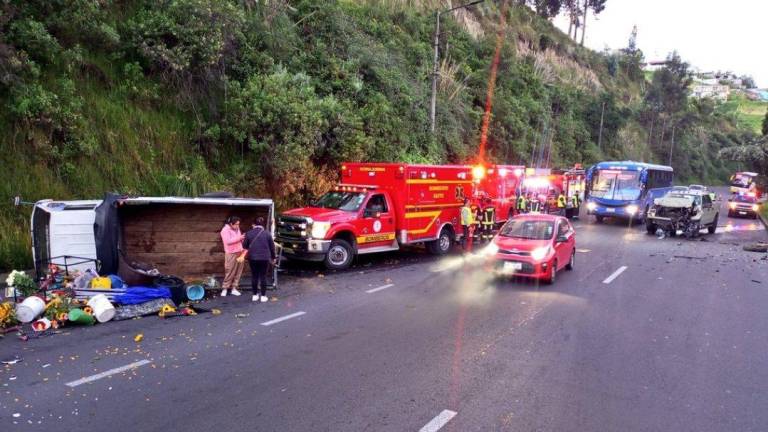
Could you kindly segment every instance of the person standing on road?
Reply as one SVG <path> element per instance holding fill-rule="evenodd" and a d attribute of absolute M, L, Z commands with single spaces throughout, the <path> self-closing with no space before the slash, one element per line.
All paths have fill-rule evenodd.
<path fill-rule="evenodd" d="M 561 191 L 557 197 L 556 205 L 558 209 L 558 215 L 563 216 L 565 216 L 566 202 L 566 198 L 562 191 Z"/>
<path fill-rule="evenodd" d="M 462 240 L 461 241 L 462 247 L 465 251 L 471 246 L 472 240 L 471 236 L 474 222 L 473 211 L 471 207 L 471 202 L 469 199 L 465 199 L 463 207 L 461 209 L 461 224 L 463 232 Z"/>
<path fill-rule="evenodd" d="M 240 230 L 240 218 L 236 216 L 231 216 L 226 219 L 223 229 L 222 227 L 220 234 L 224 246 L 225 258 L 225 269 L 221 295 L 226 297 L 230 288 L 232 295 L 240 296 L 241 294 L 238 289 L 244 267 L 244 263 L 236 258 L 243 252 L 242 242 L 245 237 Z"/>
<path fill-rule="evenodd" d="M 526 213 L 528 204 L 525 195 L 521 192 L 518 197 L 517 200 L 517 214 L 522 214 Z"/>
<path fill-rule="evenodd" d="M 495 208 L 491 199 L 489 198 L 485 198 L 482 213 L 483 217 L 482 221 L 482 225 L 483 241 L 490 242 L 493 237 L 493 231 L 495 224 Z"/>
<path fill-rule="evenodd" d="M 252 275 L 252 301 L 267 302 L 266 289 L 267 282 L 266 277 L 270 264 L 276 265 L 276 257 L 274 241 L 271 235 L 265 228 L 265 221 L 263 217 L 257 217 L 254 221 L 252 229 L 248 231 L 243 242 L 243 246 L 246 250 L 240 259 L 242 260 L 247 256 Z"/>

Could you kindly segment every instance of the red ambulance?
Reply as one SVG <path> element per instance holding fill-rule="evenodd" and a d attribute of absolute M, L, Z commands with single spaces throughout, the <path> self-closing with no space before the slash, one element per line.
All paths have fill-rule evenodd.
<path fill-rule="evenodd" d="M 472 166 L 442 166 L 395 163 L 344 163 L 341 168 L 340 183 L 309 206 L 286 211 L 278 217 L 276 241 L 282 246 L 284 255 L 294 259 L 324 262 L 328 269 L 343 269 L 349 267 L 356 255 L 397 250 L 404 245 L 423 243 L 432 254 L 447 253 L 455 239 L 461 234 L 460 209 L 465 198 L 471 198 L 473 191 Z"/>

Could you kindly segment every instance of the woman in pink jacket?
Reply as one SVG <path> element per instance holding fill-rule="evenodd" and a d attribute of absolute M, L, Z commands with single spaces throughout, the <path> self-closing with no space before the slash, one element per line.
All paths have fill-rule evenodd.
<path fill-rule="evenodd" d="M 243 250 L 242 242 L 245 237 L 240 230 L 240 218 L 236 216 L 229 216 L 226 221 L 220 233 L 224 247 L 225 257 L 225 274 L 222 286 L 222 291 L 221 296 L 226 296 L 229 288 L 231 291 L 232 295 L 239 296 L 241 295 L 237 288 L 239 287 L 242 274 L 245 264 L 237 259 Z"/>

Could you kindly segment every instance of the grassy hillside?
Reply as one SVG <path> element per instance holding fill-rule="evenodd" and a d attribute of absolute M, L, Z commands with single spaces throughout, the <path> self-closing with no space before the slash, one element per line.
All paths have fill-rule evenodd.
<path fill-rule="evenodd" d="M 739 123 L 745 127 L 755 131 L 755 133 L 761 133 L 762 123 L 768 110 L 768 102 L 760 101 L 754 101 L 747 98 L 742 94 L 732 94 L 727 102 L 723 104 L 722 108 L 725 113 L 732 114 L 737 118 Z"/>
<path fill-rule="evenodd" d="M 245 196 L 272 196 L 284 207 L 325 190 L 335 179 L 337 166 L 344 160 L 474 163 L 477 159 L 479 136 L 497 33 L 502 40 L 486 157 L 491 161 L 556 166 L 618 158 L 629 158 L 666 163 L 670 134 L 663 128 L 649 126 L 644 99 L 649 85 L 633 55 L 598 53 L 579 47 L 550 23 L 523 7 L 510 7 L 504 17 L 494 2 L 443 17 L 440 75 L 436 134 L 428 130 L 434 10 L 448 6 L 448 1 L 318 0 L 272 1 L 187 0 L 28 1 L 0 3 L 0 168 L 9 179 L 0 186 L 0 269 L 29 266 L 27 211 L 11 208 L 9 198 L 20 193 L 27 201 L 45 198 L 94 198 L 110 190 L 139 194 L 196 195 L 206 191 L 226 189 Z M 740 131 L 727 115 L 703 107 L 693 107 L 686 128 L 679 128 L 673 163 L 685 179 L 715 180 L 727 175 L 727 165 L 706 155 L 738 139 Z"/>

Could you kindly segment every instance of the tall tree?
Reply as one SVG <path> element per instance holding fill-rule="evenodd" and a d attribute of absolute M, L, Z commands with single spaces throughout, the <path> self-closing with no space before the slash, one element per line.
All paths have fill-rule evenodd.
<path fill-rule="evenodd" d="M 605 9 L 605 4 L 608 0 L 584 0 L 583 15 L 583 19 L 581 23 L 581 29 L 582 29 L 580 45 L 583 46 L 584 44 L 586 28 L 586 23 L 589 9 L 591 8 L 596 16 Z"/>

